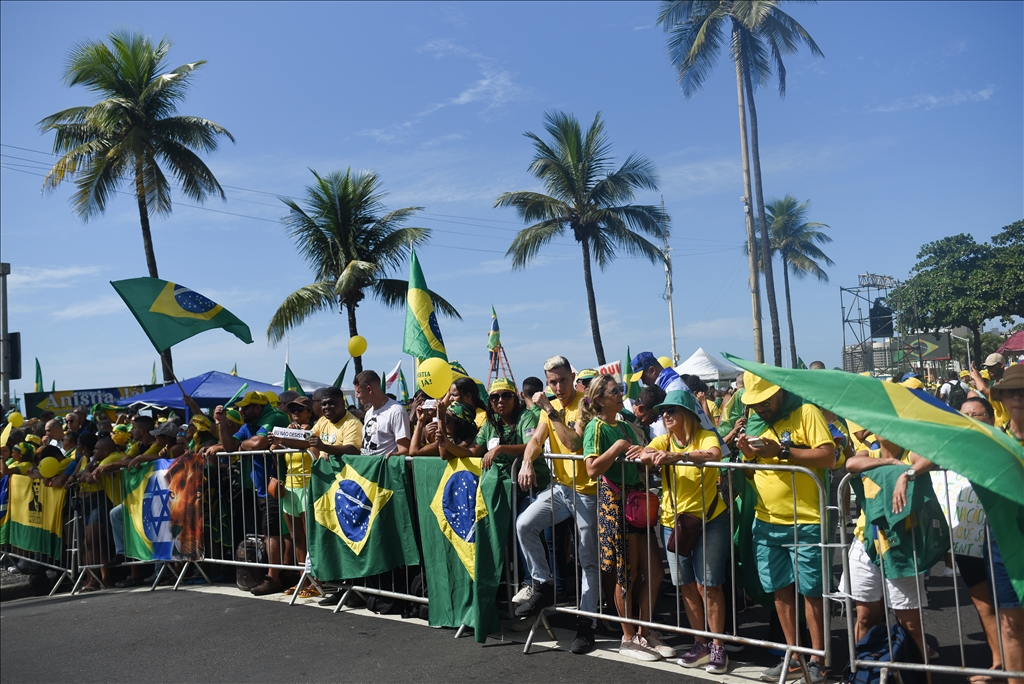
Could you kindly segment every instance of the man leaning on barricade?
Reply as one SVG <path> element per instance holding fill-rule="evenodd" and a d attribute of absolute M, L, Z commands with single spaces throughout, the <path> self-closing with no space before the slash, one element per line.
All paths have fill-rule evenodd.
<path fill-rule="evenodd" d="M 765 592 L 774 593 L 774 602 L 787 644 L 797 646 L 797 592 L 804 597 L 805 612 L 813 649 L 824 650 L 824 618 L 820 502 L 819 487 L 807 474 L 773 470 L 757 470 L 752 477 L 758 495 L 753 532 L 758 573 Z M 747 371 L 744 375 L 744 392 L 741 401 L 752 410 L 743 434 L 738 437 L 737 445 L 745 460 L 768 464 L 783 464 L 813 469 L 822 478 L 823 470 L 835 467 L 836 457 L 834 442 L 821 411 L 795 395 Z M 780 663 L 764 671 L 761 677 L 763 681 L 778 682 L 785 669 L 787 678 L 797 678 L 803 673 L 800 664 L 784 657 Z M 818 684 L 825 679 L 825 664 L 819 656 L 813 656 L 806 666 L 812 684 Z M 799 546 L 794 548 L 794 536 Z"/>

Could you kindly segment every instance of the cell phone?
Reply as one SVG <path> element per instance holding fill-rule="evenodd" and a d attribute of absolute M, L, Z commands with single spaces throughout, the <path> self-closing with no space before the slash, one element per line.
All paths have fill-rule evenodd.
<path fill-rule="evenodd" d="M 765 443 L 759 438 L 755 437 L 752 438 L 748 438 L 748 444 L 755 448 L 759 448 L 763 447 Z"/>
<path fill-rule="evenodd" d="M 437 400 L 433 399 L 427 399 L 422 403 L 422 408 L 427 409 L 435 409 L 437 405 Z"/>

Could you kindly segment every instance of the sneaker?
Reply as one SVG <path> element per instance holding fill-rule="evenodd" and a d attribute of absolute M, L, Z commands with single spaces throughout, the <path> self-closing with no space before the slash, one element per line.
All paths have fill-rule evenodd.
<path fill-rule="evenodd" d="M 642 661 L 653 662 L 661 659 L 661 656 L 654 650 L 648 646 L 646 640 L 638 634 L 630 640 L 622 640 L 618 651 L 620 655 L 631 657 Z"/>
<path fill-rule="evenodd" d="M 729 659 L 724 647 L 711 643 L 709 647 L 710 654 L 707 666 L 705 668 L 706 672 L 713 674 L 725 674 L 728 670 L 728 665 Z"/>
<path fill-rule="evenodd" d="M 693 668 L 705 666 L 710 661 L 710 650 L 706 642 L 695 642 L 690 648 L 677 659 L 677 664 L 683 667 Z"/>
<path fill-rule="evenodd" d="M 593 627 L 590 618 L 584 618 L 579 620 L 577 634 L 570 647 L 570 651 L 575 654 L 585 654 L 594 650 L 596 643 Z M 542 587 L 548 585 L 541 585 Z"/>
<path fill-rule="evenodd" d="M 814 659 L 810 659 L 807 664 L 808 678 L 805 678 L 806 684 L 823 684 L 827 677 L 827 673 L 824 669 L 822 663 Z"/>
<path fill-rule="evenodd" d="M 524 582 L 519 590 L 512 599 L 512 603 L 518 605 L 523 603 L 530 599 L 534 593 L 534 589 L 533 584 Z"/>
<path fill-rule="evenodd" d="M 651 630 L 645 637 L 646 641 L 648 647 L 656 651 L 662 657 L 667 659 L 676 657 L 677 654 L 676 649 L 670 646 L 665 643 L 661 634 L 655 630 Z"/>
<path fill-rule="evenodd" d="M 341 600 L 344 594 L 344 591 L 337 591 L 328 595 L 317 603 L 320 605 L 323 606 L 334 606 L 338 604 Z"/>
<path fill-rule="evenodd" d="M 795 658 L 789 661 L 784 657 L 774 666 L 763 671 L 760 676 L 760 681 L 771 682 L 779 682 L 784 668 L 787 669 L 786 680 L 794 680 L 802 678 L 802 670 Z"/>
<path fill-rule="evenodd" d="M 126 558 L 124 554 L 118 553 L 104 564 L 104 567 L 110 568 L 122 565 L 126 562 Z"/>
<path fill-rule="evenodd" d="M 283 587 L 280 581 L 271 577 L 269 575 L 264 578 L 263 582 L 250 590 L 253 595 L 261 596 L 283 592 Z"/>
<path fill-rule="evenodd" d="M 535 615 L 543 609 L 554 604 L 554 593 L 553 586 L 549 583 L 545 583 L 534 587 L 533 591 L 529 598 L 525 600 L 516 607 L 515 614 L 518 617 L 527 617 Z"/>

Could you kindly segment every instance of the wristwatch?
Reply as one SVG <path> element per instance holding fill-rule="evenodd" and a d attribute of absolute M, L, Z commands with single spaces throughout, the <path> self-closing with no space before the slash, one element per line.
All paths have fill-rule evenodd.
<path fill-rule="evenodd" d="M 780 447 L 779 457 L 780 459 L 789 460 L 791 456 L 791 450 L 789 446 L 784 445 Z"/>
<path fill-rule="evenodd" d="M 555 421 L 560 420 L 560 416 L 558 411 L 552 408 L 546 412 L 550 420 Z"/>
<path fill-rule="evenodd" d="M 908 482 L 913 481 L 916 477 L 917 473 L 912 468 L 908 468 L 908 469 L 904 471 L 903 475 L 905 475 L 908 481 Z"/>

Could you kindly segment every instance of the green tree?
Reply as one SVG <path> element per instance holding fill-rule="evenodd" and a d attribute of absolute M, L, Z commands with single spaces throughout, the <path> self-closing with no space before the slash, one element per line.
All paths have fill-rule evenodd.
<path fill-rule="evenodd" d="M 386 212 L 383 203 L 386 193 L 382 190 L 380 177 L 374 172 L 354 172 L 350 169 L 321 176 L 312 170 L 316 182 L 306 187 L 305 209 L 291 198 L 280 198 L 290 211 L 282 220 L 288 233 L 313 272 L 315 281 L 291 293 L 274 313 L 267 330 L 268 339 L 273 344 L 279 343 L 287 332 L 318 312 L 335 309 L 347 314 L 350 336 L 358 335 L 356 309 L 368 293 L 387 307 L 398 309 L 405 307 L 408 281 L 384 276 L 406 263 L 412 246 L 425 243 L 431 235 L 430 229 L 402 226 L 420 207 L 408 207 Z M 431 291 L 435 309 L 441 314 L 462 319 L 455 307 Z M 355 357 L 355 373 L 362 372 L 361 357 Z"/>
<path fill-rule="evenodd" d="M 992 238 L 993 250 L 993 260 L 992 277 L 994 281 L 993 289 L 997 296 L 994 306 L 994 316 L 998 316 L 1007 325 L 1014 325 L 1014 317 L 1024 317 L 1024 220 L 1019 220 L 1005 227 Z"/>
<path fill-rule="evenodd" d="M 622 252 L 628 255 L 644 257 L 653 263 L 664 262 L 663 252 L 640 233 L 662 240 L 670 219 L 659 206 L 632 204 L 637 189 L 658 190 L 654 164 L 644 156 L 632 153 L 618 169 L 613 170 L 610 144 L 599 112 L 585 135 L 576 116 L 562 112 L 547 112 L 544 127 L 551 139 L 550 144 L 531 132 L 524 133 L 533 142 L 535 153 L 529 171 L 542 182 L 547 194 L 528 191 L 507 192 L 496 198 L 495 207 L 512 207 L 524 222 L 533 224 L 519 232 L 507 252 L 512 258 L 512 270 L 525 268 L 548 243 L 568 230 L 581 247 L 584 277 L 592 332 L 598 364 L 606 363 L 600 331 L 592 273 L 592 260 L 602 270 Z"/>
<path fill-rule="evenodd" d="M 806 221 L 810 200 L 801 203 L 792 195 L 786 195 L 783 199 L 772 200 L 766 208 L 769 225 L 770 244 L 774 255 L 778 255 L 783 267 L 785 299 L 791 351 L 791 367 L 797 368 L 797 353 L 792 312 L 789 273 L 801 279 L 807 276 L 813 276 L 823 283 L 829 282 L 829 277 L 820 264 L 835 266 L 834 262 L 817 245 L 830 243 L 833 239 L 821 230 L 829 228 L 826 224 Z"/>
<path fill-rule="evenodd" d="M 191 62 L 166 72 L 166 58 L 172 44 L 166 37 L 154 46 L 151 38 L 129 31 L 116 31 L 110 34 L 109 43 L 86 41 L 71 50 L 63 81 L 70 87 L 81 85 L 101 98 L 93 105 L 68 108 L 38 122 L 42 132 L 55 131 L 53 150 L 60 157 L 44 179 L 43 190 L 53 190 L 65 180 L 73 180 L 77 189 L 70 200 L 75 213 L 85 221 L 105 212 L 109 198 L 126 181 L 132 181 L 139 212 L 147 268 L 151 277 L 159 277 L 151 233 L 150 212 L 167 216 L 171 211 L 171 184 L 163 169 L 167 170 L 184 196 L 199 203 L 212 193 L 225 197 L 221 185 L 197 153 L 215 151 L 221 135 L 235 141 L 226 129 L 207 119 L 176 114 L 178 107 L 185 99 L 192 75 L 205 61 Z M 161 355 L 165 383 L 174 379 L 170 349 Z"/>
<path fill-rule="evenodd" d="M 668 33 L 668 52 L 685 97 L 690 98 L 698 92 L 717 61 L 720 49 L 725 41 L 724 32 L 730 30 L 732 56 L 735 68 L 743 161 L 748 250 L 754 320 L 755 354 L 758 361 L 765 359 L 761 331 L 757 268 L 754 245 L 754 218 L 751 214 L 752 198 L 756 199 L 757 220 L 760 226 L 768 225 L 763 197 L 759 148 L 759 134 L 754 88 L 768 83 L 773 72 L 777 74 L 780 98 L 785 96 L 786 72 L 782 56 L 797 51 L 801 43 L 806 44 L 814 56 L 823 57 L 822 52 L 808 33 L 796 20 L 778 8 L 779 0 L 663 0 L 657 21 Z M 774 364 L 782 366 L 781 333 L 771 260 L 767 260 L 763 269 L 772 329 Z M 760 233 L 760 248 L 765 252 L 770 251 L 770 235 L 763 229 Z M 749 113 L 750 149 L 747 149 L 747 121 Z"/>

